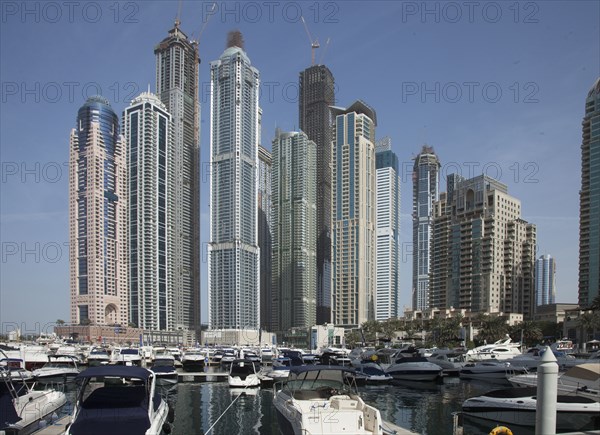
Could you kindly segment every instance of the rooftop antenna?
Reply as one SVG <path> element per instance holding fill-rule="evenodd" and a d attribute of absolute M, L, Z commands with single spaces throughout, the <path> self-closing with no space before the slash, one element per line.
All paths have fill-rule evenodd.
<path fill-rule="evenodd" d="M 210 18 L 214 13 L 217 6 L 217 2 L 213 2 L 210 12 L 208 15 L 208 16 L 204 21 L 197 38 L 198 43 L 200 42 L 200 38 L 207 25 Z"/>
<path fill-rule="evenodd" d="M 319 60 L 319 64 L 323 65 L 323 59 L 324 57 L 330 42 L 330 38 L 328 36 L 326 43 L 326 44 Z"/>
<path fill-rule="evenodd" d="M 316 38 L 314 41 L 310 33 L 307 25 L 303 16 L 301 16 L 301 19 L 305 29 L 308 37 L 311 44 L 311 65 L 315 65 L 315 49 L 320 48 L 319 42 Z"/>

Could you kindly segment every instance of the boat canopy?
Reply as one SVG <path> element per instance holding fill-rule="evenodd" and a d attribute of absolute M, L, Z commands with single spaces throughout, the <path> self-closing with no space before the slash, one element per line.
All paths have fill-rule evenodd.
<path fill-rule="evenodd" d="M 305 372 L 318 371 L 341 371 L 354 373 L 355 371 L 353 368 L 341 366 L 312 365 L 308 365 L 304 366 L 296 366 L 290 367 L 290 374 L 295 374 L 297 375 Z"/>
<path fill-rule="evenodd" d="M 146 381 L 152 374 L 152 372 L 144 368 L 134 366 L 111 365 L 107 366 L 101 366 L 91 367 L 78 374 L 76 379 L 80 379 L 96 377 L 116 377 L 137 378 Z"/>

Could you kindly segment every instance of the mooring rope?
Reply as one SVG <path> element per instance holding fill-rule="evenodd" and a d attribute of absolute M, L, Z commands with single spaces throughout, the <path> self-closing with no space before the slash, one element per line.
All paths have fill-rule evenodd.
<path fill-rule="evenodd" d="M 243 391 L 230 403 L 230 404 L 225 410 L 209 428 L 205 433 L 205 435 L 208 435 L 210 432 L 216 425 L 219 421 L 231 407 L 244 393 Z M 248 387 L 247 385 L 243 390 L 244 390 L 245 391 Z"/>

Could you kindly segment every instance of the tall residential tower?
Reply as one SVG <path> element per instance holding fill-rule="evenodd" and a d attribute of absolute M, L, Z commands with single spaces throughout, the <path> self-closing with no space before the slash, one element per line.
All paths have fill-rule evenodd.
<path fill-rule="evenodd" d="M 317 146 L 317 272 L 317 323 L 322 324 L 331 321 L 331 166 L 332 162 L 331 145 L 333 119 L 330 109 L 335 103 L 334 77 L 329 69 L 324 65 L 313 65 L 300 73 L 299 84 L 299 127 Z"/>
<path fill-rule="evenodd" d="M 174 190 L 175 214 L 171 222 L 173 239 L 168 241 L 173 245 L 172 279 L 173 283 L 173 296 L 169 303 L 173 304 L 174 319 L 170 324 L 177 328 L 199 330 L 200 326 L 200 163 L 199 122 L 200 112 L 198 94 L 200 61 L 197 42 L 191 41 L 179 28 L 178 19 L 166 38 L 155 47 L 156 63 L 157 94 L 173 118 L 173 144 L 174 150 L 172 167 L 176 175 Z"/>
<path fill-rule="evenodd" d="M 398 317 L 400 256 L 400 246 L 399 242 L 400 232 L 400 178 L 398 174 L 398 159 L 396 155 L 391 149 L 391 138 L 384 138 L 376 145 L 377 208 L 376 214 L 377 218 L 376 303 L 375 316 L 376 320 L 385 320 Z"/>
<path fill-rule="evenodd" d="M 439 194 L 439 180 L 440 162 L 432 147 L 423 146 L 422 150 L 415 158 L 413 173 L 413 263 L 412 288 L 413 310 L 423 310 L 429 308 L 430 245 L 433 228 L 433 202 L 438 200 Z"/>
<path fill-rule="evenodd" d="M 525 319 L 532 319 L 535 305 L 534 294 L 534 266 L 536 239 L 536 226 L 521 219 L 521 202 L 508 194 L 507 186 L 490 177 L 483 175 L 468 179 L 452 174 L 447 177 L 447 190 L 434 205 L 435 210 L 432 235 L 430 296 L 431 308 L 447 309 L 452 307 L 478 312 L 522 313 Z"/>
<path fill-rule="evenodd" d="M 375 315 L 376 221 L 376 183 L 375 142 L 376 112 L 362 101 L 357 101 L 346 109 L 333 107 L 332 112 L 336 116 L 333 135 L 332 212 L 333 221 L 332 230 L 332 322 L 339 326 L 348 327 L 356 327 L 368 320 L 373 320 Z"/>
<path fill-rule="evenodd" d="M 585 114 L 582 124 L 583 129 L 582 152 L 582 167 L 580 201 L 579 272 L 579 307 L 589 307 L 595 298 L 600 294 L 600 78 L 598 78 L 588 93 L 585 105 Z"/>
<path fill-rule="evenodd" d="M 129 321 L 128 310 L 129 296 L 127 290 L 128 265 L 127 238 L 127 176 L 125 162 L 125 142 L 119 132 L 118 118 L 106 99 L 99 96 L 89 97 L 78 112 L 76 128 L 72 130 L 70 137 L 69 185 L 70 265 L 71 323 L 105 325 L 117 323 L 127 325 Z"/>
<path fill-rule="evenodd" d="M 549 255 L 542 255 L 535 261 L 535 290 L 536 306 L 551 304 L 555 303 L 556 288 L 555 281 L 556 266 L 554 258 Z"/>
<path fill-rule="evenodd" d="M 141 93 L 125 110 L 123 116 L 123 132 L 128 145 L 127 164 L 129 179 L 129 264 L 130 322 L 141 328 L 152 330 L 175 330 L 174 295 L 174 254 L 176 250 L 173 221 L 177 213 L 174 193 L 176 188 L 176 175 L 174 168 L 173 128 L 171 118 L 164 105 L 155 94 Z"/>
<path fill-rule="evenodd" d="M 260 309 L 261 329 L 268 331 L 272 331 L 271 314 L 273 312 L 272 303 L 273 298 L 272 291 L 272 177 L 272 159 L 271 152 L 259 145 L 258 152 L 258 242 L 260 250 Z"/>
<path fill-rule="evenodd" d="M 260 325 L 259 268 L 259 254 L 257 227 L 257 198 L 259 126 L 259 71 L 253 67 L 244 49 L 242 37 L 238 31 L 229 34 L 227 47 L 218 60 L 211 62 L 211 107 L 210 130 L 211 143 L 210 224 L 208 301 L 209 329 L 258 329 Z"/>
<path fill-rule="evenodd" d="M 273 241 L 273 283 L 272 287 L 273 301 L 273 330 L 282 332 L 294 327 L 309 329 L 316 321 L 316 285 L 317 281 L 316 266 L 316 182 L 317 175 L 316 146 L 303 132 L 293 132 L 285 133 L 278 130 L 272 146 L 273 164 Z"/>

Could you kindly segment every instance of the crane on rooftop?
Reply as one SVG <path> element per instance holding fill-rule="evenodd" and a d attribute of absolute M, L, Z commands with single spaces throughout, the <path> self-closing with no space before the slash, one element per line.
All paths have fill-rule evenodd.
<path fill-rule="evenodd" d="M 317 39 L 313 39 L 310 33 L 307 25 L 303 16 L 301 16 L 301 19 L 305 29 L 308 37 L 311 44 L 311 65 L 315 65 L 315 49 L 320 48 L 320 45 Z"/>

